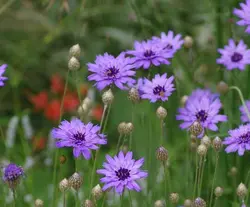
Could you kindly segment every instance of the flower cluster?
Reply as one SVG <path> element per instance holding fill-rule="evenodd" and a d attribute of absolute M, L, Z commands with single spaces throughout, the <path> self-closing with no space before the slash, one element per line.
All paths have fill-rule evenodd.
<path fill-rule="evenodd" d="M 4 168 L 3 176 L 3 180 L 9 187 L 9 188 L 13 189 L 16 188 L 16 187 L 19 183 L 22 176 L 24 176 L 24 172 L 22 168 L 13 163 L 12 163 L 8 165 Z"/>

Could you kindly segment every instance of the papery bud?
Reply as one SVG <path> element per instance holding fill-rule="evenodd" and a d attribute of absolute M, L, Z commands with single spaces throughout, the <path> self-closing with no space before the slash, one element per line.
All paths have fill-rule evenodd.
<path fill-rule="evenodd" d="M 87 107 L 90 108 L 92 106 L 93 102 L 89 97 L 87 97 L 83 100 L 83 104 Z"/>
<path fill-rule="evenodd" d="M 187 48 L 191 48 L 193 45 L 193 38 L 190 36 L 186 36 L 184 39 L 184 47 Z"/>
<path fill-rule="evenodd" d="M 106 91 L 105 91 L 102 96 L 102 100 L 104 104 L 104 105 L 108 105 L 112 104 L 113 100 L 114 100 L 114 96 L 111 89 L 110 89 Z"/>
<path fill-rule="evenodd" d="M 117 127 L 119 134 L 123 134 L 122 135 L 124 134 L 126 129 L 125 130 L 126 126 L 126 123 L 125 122 L 121 122 L 118 126 L 118 129 Z"/>
<path fill-rule="evenodd" d="M 92 190 L 92 194 L 96 200 L 98 200 L 102 197 L 103 193 L 101 186 L 99 184 L 95 186 Z"/>
<path fill-rule="evenodd" d="M 89 111 L 89 107 L 88 107 L 84 104 L 83 104 L 79 106 L 77 111 L 80 116 L 81 116 L 88 113 Z"/>
<path fill-rule="evenodd" d="M 178 203 L 179 199 L 179 194 L 177 193 L 171 193 L 169 197 L 171 203 L 174 204 Z"/>
<path fill-rule="evenodd" d="M 74 57 L 71 57 L 68 63 L 68 66 L 69 70 L 74 71 L 78 70 L 80 68 L 80 64 L 79 60 Z"/>
<path fill-rule="evenodd" d="M 65 155 L 61 155 L 59 158 L 60 164 L 64 164 L 67 160 L 67 159 Z"/>
<path fill-rule="evenodd" d="M 68 179 L 70 187 L 74 188 L 76 191 L 80 189 L 80 188 L 83 183 L 83 179 L 81 175 L 78 173 L 76 172 Z"/>
<path fill-rule="evenodd" d="M 222 141 L 218 136 L 216 137 L 215 138 L 212 143 L 212 145 L 215 151 L 220 151 L 221 147 L 222 149 L 223 143 L 222 145 Z"/>
<path fill-rule="evenodd" d="M 156 159 L 162 161 L 167 161 L 168 159 L 168 151 L 162 146 L 160 147 L 156 150 Z"/>
<path fill-rule="evenodd" d="M 154 207 L 165 207 L 165 201 L 163 200 L 157 200 L 156 202 L 155 200 Z"/>
<path fill-rule="evenodd" d="M 201 140 L 201 144 L 203 144 L 208 148 L 209 148 L 211 144 L 211 140 L 206 134 Z"/>
<path fill-rule="evenodd" d="M 44 206 L 44 202 L 40 199 L 36 199 L 35 202 L 35 207 L 43 207 Z"/>
<path fill-rule="evenodd" d="M 167 114 L 167 110 L 161 106 L 160 105 L 157 109 L 156 114 L 158 118 L 162 120 L 166 118 Z"/>
<path fill-rule="evenodd" d="M 190 199 L 186 199 L 184 202 L 184 207 L 192 207 L 192 201 Z"/>
<path fill-rule="evenodd" d="M 62 192 L 64 192 L 68 190 L 69 188 L 69 184 L 68 179 L 64 178 L 64 179 L 60 181 L 59 186 L 59 190 Z"/>
<path fill-rule="evenodd" d="M 133 124 L 130 122 L 128 124 L 127 122 L 124 128 L 124 133 L 125 135 L 129 135 L 131 132 L 132 134 L 132 132 L 134 128 Z"/>
<path fill-rule="evenodd" d="M 134 103 L 138 103 L 140 101 L 140 97 L 138 89 L 135 88 L 131 88 L 128 93 L 128 99 L 132 101 Z"/>
<path fill-rule="evenodd" d="M 92 201 L 88 199 L 86 201 L 85 199 L 84 205 L 83 203 L 82 207 L 94 207 L 94 205 L 93 201 Z"/>
<path fill-rule="evenodd" d="M 185 106 L 186 103 L 188 99 L 188 97 L 189 96 L 186 95 L 182 96 L 181 101 L 181 105 L 184 106 Z"/>
<path fill-rule="evenodd" d="M 240 183 L 238 187 L 237 186 L 237 191 L 236 191 L 238 196 L 242 199 L 247 195 L 248 191 L 246 187 L 243 183 Z"/>
<path fill-rule="evenodd" d="M 195 121 L 190 127 L 189 129 L 191 134 L 197 137 L 198 136 L 203 132 L 203 129 L 201 124 L 199 123 L 201 122 Z"/>
<path fill-rule="evenodd" d="M 218 186 L 218 187 L 215 188 L 214 193 L 216 197 L 218 197 L 222 196 L 224 191 L 223 188 L 222 188 Z"/>
<path fill-rule="evenodd" d="M 72 57 L 79 58 L 80 57 L 81 49 L 79 44 L 75 44 L 77 45 L 73 45 L 70 49 L 69 52 L 69 56 Z"/>
<path fill-rule="evenodd" d="M 229 87 L 225 82 L 221 81 L 217 84 L 217 86 L 216 87 L 218 92 L 221 94 L 225 94 L 229 91 Z"/>
<path fill-rule="evenodd" d="M 207 148 L 204 144 L 200 144 L 197 149 L 197 151 L 198 155 L 203 156 L 205 156 L 207 152 Z"/>
<path fill-rule="evenodd" d="M 199 197 L 195 199 L 194 203 L 194 207 L 206 207 L 206 202 L 201 198 Z"/>

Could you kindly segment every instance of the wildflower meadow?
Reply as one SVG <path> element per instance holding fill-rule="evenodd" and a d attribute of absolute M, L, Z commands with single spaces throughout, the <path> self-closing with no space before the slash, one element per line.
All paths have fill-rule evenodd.
<path fill-rule="evenodd" d="M 0 165 L 1 169 L 0 194 L 0 207 L 166 207 L 250 207 L 250 16 L 250 0 L 77 0 L 0 0 Z"/>

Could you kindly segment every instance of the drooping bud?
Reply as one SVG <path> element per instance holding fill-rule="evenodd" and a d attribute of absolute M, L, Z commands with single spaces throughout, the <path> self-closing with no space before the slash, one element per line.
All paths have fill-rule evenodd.
<path fill-rule="evenodd" d="M 125 133 L 126 123 L 125 122 L 121 122 L 118 126 L 118 128 L 117 128 L 120 135 L 121 133 L 123 135 Z"/>
<path fill-rule="evenodd" d="M 222 141 L 218 136 L 216 137 L 215 137 L 212 143 L 212 145 L 215 151 L 220 151 L 223 145 L 222 142 Z"/>
<path fill-rule="evenodd" d="M 72 57 L 79 58 L 80 57 L 81 49 L 79 44 L 75 44 L 77 45 L 73 45 L 70 49 L 69 52 L 69 56 Z"/>
<path fill-rule="evenodd" d="M 68 63 L 68 66 L 69 70 L 74 71 L 78 70 L 80 67 L 80 63 L 78 59 L 74 57 L 71 57 Z"/>
<path fill-rule="evenodd" d="M 204 144 L 200 144 L 197 149 L 197 151 L 198 155 L 203 156 L 205 156 L 207 152 L 207 148 Z"/>
<path fill-rule="evenodd" d="M 103 193 L 101 186 L 99 184 L 95 186 L 92 190 L 92 194 L 95 199 L 98 200 L 102 197 Z"/>
<path fill-rule="evenodd" d="M 168 151 L 162 146 L 160 147 L 156 150 L 156 156 L 157 160 L 163 161 L 167 161 L 168 159 Z"/>
<path fill-rule="evenodd" d="M 218 197 L 222 196 L 224 191 L 223 188 L 218 186 L 218 187 L 215 188 L 214 193 L 216 197 Z"/>
<path fill-rule="evenodd" d="M 216 87 L 218 92 L 221 94 L 225 94 L 229 91 L 229 87 L 225 82 L 221 81 L 217 84 L 217 86 Z"/>
<path fill-rule="evenodd" d="M 85 199 L 84 205 L 83 203 L 82 207 L 94 207 L 94 205 L 93 201 L 92 201 L 88 199 L 86 201 Z"/>
<path fill-rule="evenodd" d="M 177 193 L 171 193 L 169 197 L 171 203 L 173 204 L 177 204 L 179 200 L 179 194 Z"/>
<path fill-rule="evenodd" d="M 206 207 L 206 202 L 201 198 L 199 197 L 195 199 L 194 203 L 194 207 Z"/>
<path fill-rule="evenodd" d="M 193 45 L 193 38 L 190 36 L 186 36 L 184 39 L 184 47 L 187 48 L 191 48 Z"/>
<path fill-rule="evenodd" d="M 192 207 L 192 201 L 190 199 L 186 199 L 184 202 L 184 207 Z"/>
<path fill-rule="evenodd" d="M 69 182 L 69 186 L 75 189 L 76 191 L 80 189 L 80 188 L 83 183 L 83 179 L 81 175 L 79 173 L 75 172 L 68 180 Z"/>
<path fill-rule="evenodd" d="M 247 195 L 248 191 L 246 187 L 243 183 L 240 183 L 238 187 L 237 186 L 237 191 L 236 191 L 238 196 L 242 199 Z"/>
<path fill-rule="evenodd" d="M 186 95 L 182 96 L 181 101 L 181 105 L 184 106 L 185 106 L 186 103 L 188 99 L 188 97 L 189 96 Z"/>
<path fill-rule="evenodd" d="M 158 108 L 156 112 L 157 117 L 162 120 L 166 118 L 167 114 L 167 110 L 161 106 L 159 107 Z"/>
<path fill-rule="evenodd" d="M 102 96 L 102 100 L 104 104 L 104 105 L 108 105 L 112 104 L 113 100 L 114 100 L 114 96 L 111 89 L 110 89 L 106 91 L 105 91 Z"/>
<path fill-rule="evenodd" d="M 138 103 L 140 101 L 140 97 L 138 89 L 135 88 L 131 88 L 128 93 L 128 99 L 132 101 L 134 103 Z"/>
<path fill-rule="evenodd" d="M 62 192 L 64 192 L 68 190 L 69 188 L 69 184 L 68 179 L 64 178 L 64 179 L 60 181 L 59 186 L 59 190 Z"/>
<path fill-rule="evenodd" d="M 36 199 L 35 202 L 35 207 L 43 207 L 44 206 L 44 202 L 40 199 Z"/>
<path fill-rule="evenodd" d="M 208 148 L 209 148 L 211 144 L 211 140 L 206 134 L 201 140 L 201 144 L 203 144 Z"/>
<path fill-rule="evenodd" d="M 199 123 L 201 122 L 195 121 L 190 127 L 189 129 L 191 134 L 197 137 L 198 136 L 203 132 L 203 129 L 201 124 Z"/>
<path fill-rule="evenodd" d="M 154 207 L 165 207 L 165 201 L 163 200 L 157 200 L 156 202 L 155 200 Z"/>

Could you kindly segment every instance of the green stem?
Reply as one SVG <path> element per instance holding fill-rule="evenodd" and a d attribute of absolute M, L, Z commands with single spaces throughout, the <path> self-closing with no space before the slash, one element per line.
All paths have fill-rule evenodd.
<path fill-rule="evenodd" d="M 132 201 L 131 192 L 129 190 L 129 199 L 130 207 L 132 207 Z"/>
<path fill-rule="evenodd" d="M 129 143 L 129 150 L 132 150 L 132 146 L 133 136 L 133 130 L 130 134 Z M 133 103 L 132 108 L 132 112 L 131 117 L 132 123 L 134 126 L 134 109 L 135 107 Z"/>
<path fill-rule="evenodd" d="M 77 75 L 77 71 L 75 71 L 75 85 L 77 92 L 80 105 L 81 103 L 81 95 L 80 90 L 78 86 L 78 80 Z"/>
<path fill-rule="evenodd" d="M 168 182 L 167 178 L 167 174 L 166 163 L 165 162 L 161 163 L 163 164 L 164 172 L 164 179 L 165 177 L 164 181 L 165 185 L 164 187 L 165 193 L 163 197 L 167 197 L 167 182 Z M 169 191 L 170 193 L 170 189 L 168 189 Z"/>
<path fill-rule="evenodd" d="M 198 171 L 198 180 L 197 193 L 198 197 L 199 195 L 199 188 L 200 184 L 201 180 L 200 182 L 201 176 L 201 170 L 202 172 L 201 168 L 202 170 L 202 165 L 203 157 L 200 157 Z"/>
<path fill-rule="evenodd" d="M 161 141 L 160 142 L 162 147 L 163 145 L 163 140 L 164 142 L 163 135 L 163 124 L 164 122 L 162 118 L 160 121 L 161 137 Z"/>
<path fill-rule="evenodd" d="M 218 199 L 219 198 L 215 198 L 214 206 L 212 207 L 216 207 Z"/>
<path fill-rule="evenodd" d="M 247 173 L 246 182 L 245 180 L 245 185 L 248 186 L 249 184 L 250 172 L 250 168 Z M 248 193 L 246 197 L 246 203 L 248 203 L 249 193 Z M 248 187 L 249 190 L 248 191 L 250 190 Z"/>
<path fill-rule="evenodd" d="M 108 121 L 109 116 L 111 109 L 111 105 L 110 103 L 108 110 L 106 118 L 102 131 L 104 133 L 105 132 Z"/>
<path fill-rule="evenodd" d="M 216 152 L 216 159 L 214 173 L 212 184 L 212 186 L 210 194 L 209 207 L 213 206 L 212 205 L 212 199 L 213 201 L 212 197 L 213 198 L 214 185 L 216 177 L 216 173 L 219 159 L 219 152 Z"/>
<path fill-rule="evenodd" d="M 17 206 L 16 205 L 16 195 L 15 190 L 12 190 L 13 196 L 13 207 Z"/>
<path fill-rule="evenodd" d="M 202 187 L 203 178 L 205 165 L 206 161 L 206 157 L 203 157 L 205 158 L 201 161 L 203 161 L 202 164 L 201 174 L 200 183 L 199 187 L 198 196 L 200 196 Z"/>
<path fill-rule="evenodd" d="M 105 205 L 106 196 L 106 192 L 104 192 L 103 200 L 102 203 L 102 207 L 106 206 Z"/>
<path fill-rule="evenodd" d="M 232 90 L 236 90 L 238 92 L 239 96 L 244 108 L 248 118 L 250 121 L 250 113 L 246 105 L 243 95 L 241 91 L 238 87 L 234 86 L 232 86 L 228 89 Z"/>
<path fill-rule="evenodd" d="M 124 206 L 123 205 L 123 192 L 122 195 L 120 197 L 120 207 Z"/>
<path fill-rule="evenodd" d="M 16 0 L 10 0 L 6 2 L 0 9 L 0 15 L 12 5 L 15 1 Z"/>
<path fill-rule="evenodd" d="M 63 193 L 63 207 L 66 207 L 66 199 L 65 190 Z"/>
<path fill-rule="evenodd" d="M 122 137 L 122 133 L 121 135 L 120 133 L 118 141 L 116 148 L 116 155 L 119 151 L 119 147 L 121 142 Z"/>
<path fill-rule="evenodd" d="M 195 199 L 196 189 L 198 177 L 198 168 L 199 170 L 198 161 L 198 155 L 196 152 L 196 169 L 195 178 L 195 182 L 193 190 L 193 201 Z"/>

